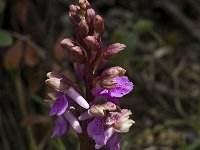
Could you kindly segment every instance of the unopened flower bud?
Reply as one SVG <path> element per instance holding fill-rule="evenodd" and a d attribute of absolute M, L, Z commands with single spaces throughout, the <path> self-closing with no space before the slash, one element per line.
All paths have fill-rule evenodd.
<path fill-rule="evenodd" d="M 112 44 L 107 48 L 106 49 L 104 54 L 104 58 L 107 60 L 110 59 L 110 58 L 115 56 L 121 51 L 125 48 L 127 47 L 123 44 L 117 43 L 113 44 Z"/>
<path fill-rule="evenodd" d="M 87 9 L 86 14 L 86 19 L 89 24 L 94 18 L 95 16 L 95 11 L 91 8 L 89 9 Z"/>
<path fill-rule="evenodd" d="M 49 78 L 51 79 L 47 79 L 45 82 L 46 84 L 50 86 L 57 91 L 61 92 L 65 92 L 69 89 L 69 85 L 64 79 L 60 78 Z"/>
<path fill-rule="evenodd" d="M 100 104 L 92 105 L 90 109 L 81 115 L 79 116 L 79 120 L 85 120 L 95 117 L 101 117 L 106 115 L 105 111 L 114 111 L 118 108 L 117 107 L 114 103 L 110 102 L 105 102 L 107 103 Z"/>
<path fill-rule="evenodd" d="M 90 8 L 90 4 L 89 4 L 88 0 L 79 0 L 79 4 L 81 8 L 85 10 L 89 8 Z"/>
<path fill-rule="evenodd" d="M 77 30 L 77 36 L 81 38 L 84 38 L 88 35 L 89 31 L 89 27 L 86 21 L 87 20 L 81 20 L 78 25 Z"/>
<path fill-rule="evenodd" d="M 75 46 L 75 42 L 68 38 L 66 38 L 61 41 L 61 46 L 65 49 L 70 49 Z"/>
<path fill-rule="evenodd" d="M 75 62 L 84 63 L 85 59 L 84 53 L 82 49 L 78 46 L 75 46 L 75 44 L 72 40 L 68 39 L 64 39 L 61 43 L 61 45 L 64 49 L 65 50 L 64 54 L 66 54 L 66 58 L 67 57 L 73 62 Z"/>
<path fill-rule="evenodd" d="M 96 116 L 94 117 L 100 116 L 104 116 L 105 114 L 105 112 L 103 111 L 109 110 L 107 111 L 112 111 L 116 110 L 117 106 L 116 108 L 116 105 L 111 102 L 107 102 L 103 104 L 95 105 L 91 106 L 91 107 L 88 111 L 91 116 Z"/>
<path fill-rule="evenodd" d="M 98 37 L 98 36 L 103 34 L 104 30 L 104 21 L 102 17 L 98 15 L 96 15 L 95 18 L 94 31 L 95 29 L 95 36 Z"/>
<path fill-rule="evenodd" d="M 61 78 L 65 80 L 68 84 L 73 86 L 73 87 L 77 88 L 78 91 L 77 84 L 69 78 L 63 74 L 59 72 L 54 71 L 52 72 L 47 73 L 47 77 L 50 78 L 57 78 L 61 79 Z M 59 96 L 57 95 L 53 96 L 55 97 Z"/>
<path fill-rule="evenodd" d="M 99 47 L 99 43 L 94 36 L 87 36 L 84 40 L 87 45 L 91 50 L 96 51 Z"/>
<path fill-rule="evenodd" d="M 69 11 L 69 17 L 70 21 L 76 25 L 81 21 L 80 14 L 80 7 L 79 6 L 71 5 L 70 4 Z"/>
<path fill-rule="evenodd" d="M 102 73 L 100 77 L 103 78 L 113 78 L 119 76 L 123 76 L 125 74 L 126 70 L 119 66 L 114 66 L 116 67 L 111 67 L 102 72 Z"/>

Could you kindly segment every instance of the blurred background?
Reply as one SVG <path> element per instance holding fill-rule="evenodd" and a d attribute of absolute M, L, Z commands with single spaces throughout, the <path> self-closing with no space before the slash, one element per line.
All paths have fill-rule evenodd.
<path fill-rule="evenodd" d="M 133 113 L 132 117 L 136 122 L 129 133 L 121 134 L 121 150 L 200 150 L 200 0 L 194 0 L 91 0 L 90 3 L 97 13 L 101 15 L 105 18 L 105 24 L 106 28 L 104 36 L 105 46 L 112 43 L 117 42 L 126 44 L 127 48 L 118 56 L 111 60 L 109 66 L 119 65 L 125 68 L 130 79 L 135 85 L 133 92 L 125 97 L 121 101 L 122 107 L 131 109 Z M 75 4 L 79 0 L 0 0 L 0 58 L 1 62 L 0 77 L 0 150 L 78 150 L 77 137 L 73 130 L 62 138 L 54 139 L 50 137 L 53 131 L 54 121 L 48 116 L 49 110 L 48 106 L 44 101 L 48 92 L 50 91 L 44 83 L 46 77 L 46 73 L 53 70 L 61 71 L 74 78 L 74 72 L 71 64 L 63 57 L 59 43 L 64 37 L 74 37 L 75 28 L 71 24 L 68 19 L 68 8 L 71 3 Z"/>

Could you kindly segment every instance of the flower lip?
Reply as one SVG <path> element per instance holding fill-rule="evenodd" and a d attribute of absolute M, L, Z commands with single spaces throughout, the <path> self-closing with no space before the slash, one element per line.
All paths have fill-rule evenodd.
<path fill-rule="evenodd" d="M 60 116 L 61 115 L 66 111 L 69 106 L 68 101 L 65 95 L 63 93 L 59 95 L 55 101 L 52 107 L 51 108 L 49 115 L 51 116 L 56 115 Z"/>
<path fill-rule="evenodd" d="M 52 137 L 56 138 L 61 136 L 68 132 L 69 130 L 69 124 L 65 118 L 61 115 L 60 117 L 59 115 L 55 125 L 54 131 L 51 137 Z"/>

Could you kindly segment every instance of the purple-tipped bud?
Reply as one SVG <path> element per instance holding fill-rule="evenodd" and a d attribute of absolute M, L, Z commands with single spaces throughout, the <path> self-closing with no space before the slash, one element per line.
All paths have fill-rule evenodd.
<path fill-rule="evenodd" d="M 80 14 L 80 7 L 75 5 L 70 5 L 69 10 L 69 17 L 70 21 L 76 25 L 81 21 Z"/>
<path fill-rule="evenodd" d="M 87 36 L 84 40 L 87 45 L 92 51 L 96 51 L 99 47 L 99 43 L 94 36 Z"/>
<path fill-rule="evenodd" d="M 76 46 L 74 42 L 70 39 L 67 38 L 65 39 L 62 41 L 61 40 L 61 45 L 64 49 L 65 50 L 64 54 L 66 54 L 66 58 L 67 57 L 73 62 L 75 62 L 84 63 L 85 59 L 84 52 L 79 46 Z"/>
<path fill-rule="evenodd" d="M 102 17 L 98 15 L 96 15 L 95 18 L 94 31 L 95 29 L 95 37 L 99 37 L 98 36 L 103 34 L 104 30 L 104 21 Z"/>
<path fill-rule="evenodd" d="M 84 38 L 88 35 L 89 31 L 89 27 L 86 21 L 87 20 L 81 20 L 78 25 L 77 30 L 77 36 L 80 38 Z"/>
<path fill-rule="evenodd" d="M 117 54 L 125 48 L 127 47 L 123 44 L 117 43 L 114 44 L 112 44 L 105 50 L 104 57 L 104 58 L 108 60 L 109 59 L 112 57 L 116 56 Z"/>
<path fill-rule="evenodd" d="M 79 122 L 75 116 L 69 111 L 68 111 L 64 113 L 64 117 L 68 120 L 72 127 L 80 134 L 82 133 L 82 129 L 79 123 Z"/>
<path fill-rule="evenodd" d="M 89 9 L 87 9 L 86 14 L 86 19 L 89 24 L 94 18 L 95 16 L 95 11 L 91 8 Z"/>
<path fill-rule="evenodd" d="M 79 0 L 79 4 L 82 9 L 85 10 L 91 7 L 90 6 L 90 5 L 88 1 L 86 0 Z"/>
<path fill-rule="evenodd" d="M 89 107 L 89 105 L 85 99 L 72 87 L 70 87 L 66 92 L 66 93 L 69 97 L 75 101 L 82 107 L 86 109 L 90 108 Z"/>
<path fill-rule="evenodd" d="M 93 118 L 89 113 L 87 110 L 86 112 L 85 112 L 78 117 L 78 119 L 81 121 L 86 120 L 92 118 Z"/>
<path fill-rule="evenodd" d="M 51 79 L 47 79 L 45 82 L 46 84 L 50 86 L 57 91 L 61 92 L 65 92 L 68 91 L 69 87 L 69 85 L 65 80 L 61 78 L 62 79 L 56 78 L 49 78 Z"/>

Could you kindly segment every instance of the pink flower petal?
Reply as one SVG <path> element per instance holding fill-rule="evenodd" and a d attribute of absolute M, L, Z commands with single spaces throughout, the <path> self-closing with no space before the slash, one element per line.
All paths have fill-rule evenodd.
<path fill-rule="evenodd" d="M 58 96 L 53 105 L 51 108 L 49 115 L 51 116 L 56 115 L 61 115 L 67 110 L 68 106 L 68 101 L 65 95 L 63 94 L 62 94 Z"/>
<path fill-rule="evenodd" d="M 110 150 L 120 150 L 120 146 L 119 137 L 117 133 L 116 133 L 108 140 L 107 145 L 109 146 Z"/>
<path fill-rule="evenodd" d="M 52 137 L 56 138 L 61 136 L 69 131 L 69 124 L 66 119 L 62 116 L 59 116 L 56 122 L 53 134 L 52 133 Z"/>
<path fill-rule="evenodd" d="M 85 112 L 77 118 L 81 121 L 86 120 L 92 118 L 92 117 L 88 112 L 88 111 Z"/>
<path fill-rule="evenodd" d="M 97 145 L 105 145 L 107 141 L 107 140 L 104 134 L 104 123 L 102 118 L 101 117 L 97 117 L 99 118 L 96 118 L 88 124 L 87 131 L 89 136 L 94 140 Z"/>
<path fill-rule="evenodd" d="M 82 133 L 82 129 L 77 118 L 69 111 L 67 111 L 67 113 L 66 111 L 64 115 L 65 117 L 69 122 L 74 129 L 79 133 L 81 134 Z"/>
<path fill-rule="evenodd" d="M 89 107 L 89 105 L 85 99 L 72 87 L 71 87 L 67 90 L 66 94 L 75 101 L 82 107 L 86 109 L 90 108 Z"/>

